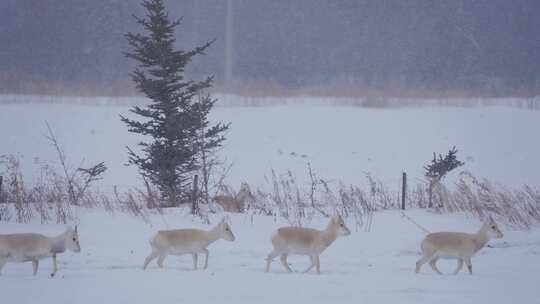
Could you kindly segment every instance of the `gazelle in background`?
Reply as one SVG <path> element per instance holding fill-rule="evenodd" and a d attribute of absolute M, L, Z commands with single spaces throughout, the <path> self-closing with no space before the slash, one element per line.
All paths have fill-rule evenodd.
<path fill-rule="evenodd" d="M 455 275 L 460 271 L 464 263 L 466 264 L 469 272 L 472 276 L 472 265 L 471 258 L 481 249 L 485 246 L 490 239 L 495 238 L 502 238 L 503 234 L 491 216 L 483 224 L 478 232 L 474 234 L 454 232 L 441 232 L 428 234 L 421 243 L 422 257 L 416 264 L 416 272 L 418 274 L 423 264 L 428 263 L 436 273 L 441 274 L 436 264 L 439 258 L 450 259 L 457 259 L 457 267 L 453 273 Z"/>
<path fill-rule="evenodd" d="M 150 243 L 152 250 L 150 254 L 144 261 L 143 269 L 146 269 L 147 266 L 153 259 L 158 258 L 157 263 L 160 268 L 163 268 L 163 262 L 167 255 L 176 255 L 191 254 L 193 258 L 193 266 L 195 271 L 197 268 L 198 253 L 205 253 L 205 260 L 204 269 L 208 268 L 208 262 L 209 252 L 207 248 L 209 245 L 219 239 L 223 239 L 229 241 L 234 241 L 235 237 L 229 224 L 224 219 L 210 231 L 195 229 L 163 230 L 158 232 L 151 238 Z"/>
<path fill-rule="evenodd" d="M 81 252 L 77 227 L 76 225 L 74 230 L 69 226 L 65 232 L 55 237 L 48 237 L 41 234 L 29 233 L 14 234 L 0 235 L 0 271 L 7 262 L 32 262 L 34 277 L 37 273 L 40 259 L 52 257 L 53 261 L 53 270 L 51 277 L 55 275 L 58 270 L 56 255 L 64 252 L 68 249 L 74 252 Z"/>
<path fill-rule="evenodd" d="M 311 265 L 304 272 L 309 272 L 314 266 L 318 274 L 320 274 L 320 254 L 334 242 L 339 235 L 343 236 L 350 235 L 350 231 L 345 224 L 341 216 L 335 216 L 330 219 L 326 230 L 318 230 L 309 228 L 289 227 L 279 228 L 271 239 L 274 248 L 267 258 L 266 272 L 270 272 L 270 265 L 275 257 L 280 256 L 281 262 L 288 272 L 293 272 L 286 261 L 289 254 L 306 255 L 310 257 Z"/>
<path fill-rule="evenodd" d="M 233 196 L 231 195 L 222 195 L 214 196 L 212 200 L 221 206 L 225 212 L 229 212 L 240 213 L 245 211 L 247 202 L 252 196 L 248 183 L 242 182 L 240 189 L 237 194 Z"/>

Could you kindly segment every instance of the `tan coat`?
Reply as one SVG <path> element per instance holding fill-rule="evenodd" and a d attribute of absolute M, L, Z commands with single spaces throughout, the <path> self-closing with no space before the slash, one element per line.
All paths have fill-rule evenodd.
<path fill-rule="evenodd" d="M 502 238 L 503 234 L 499 229 L 494 220 L 490 217 L 482 226 L 478 232 L 473 234 L 457 232 L 440 232 L 428 234 L 421 243 L 422 257 L 416 264 L 416 272 L 419 272 L 423 264 L 429 263 L 432 269 L 438 274 L 442 274 L 436 266 L 437 260 L 441 258 L 446 259 L 458 259 L 458 264 L 454 274 L 457 274 L 461 269 L 464 262 L 467 266 L 470 274 L 472 274 L 472 264 L 471 259 L 478 251 L 484 247 L 491 238 Z"/>
<path fill-rule="evenodd" d="M 158 258 L 157 263 L 161 269 L 163 266 L 163 262 L 167 255 L 175 255 L 192 254 L 194 269 L 197 269 L 197 254 L 201 253 L 205 254 L 205 260 L 204 269 L 208 268 L 208 260 L 209 252 L 207 248 L 209 245 L 219 239 L 224 239 L 230 241 L 234 241 L 235 237 L 228 223 L 223 221 L 212 229 L 208 231 L 196 229 L 188 229 L 166 230 L 159 231 L 151 238 L 150 243 L 152 250 L 150 254 L 144 261 L 143 269 L 146 269 L 148 265 L 153 259 Z"/>
<path fill-rule="evenodd" d="M 68 249 L 74 252 L 80 252 L 80 244 L 76 226 L 74 230 L 69 228 L 63 233 L 55 237 L 48 237 L 40 234 L 30 233 L 14 234 L 0 235 L 0 271 L 7 262 L 32 262 L 33 266 L 33 274 L 36 275 L 38 270 L 39 260 L 49 257 L 53 257 L 53 272 L 50 276 L 54 276 L 58 270 L 56 258 L 57 254 L 65 252 Z"/>
<path fill-rule="evenodd" d="M 242 183 L 241 187 L 239 191 L 235 196 L 229 195 L 221 195 L 213 197 L 213 202 L 221 206 L 225 212 L 237 213 L 241 213 L 246 210 L 248 201 L 252 196 L 251 192 L 247 183 Z"/>
<path fill-rule="evenodd" d="M 306 255 L 310 257 L 311 265 L 305 272 L 309 271 L 315 266 L 317 273 L 320 273 L 320 263 L 319 258 L 320 254 L 334 242 L 339 235 L 349 235 L 350 231 L 346 226 L 343 220 L 339 215 L 331 218 L 326 229 L 322 230 L 318 230 L 309 228 L 289 227 L 279 228 L 271 239 L 273 247 L 273 251 L 268 255 L 267 259 L 266 272 L 270 272 L 270 264 L 275 257 L 279 256 L 283 265 L 288 272 L 293 272 L 287 262 L 287 256 L 291 254 Z"/>

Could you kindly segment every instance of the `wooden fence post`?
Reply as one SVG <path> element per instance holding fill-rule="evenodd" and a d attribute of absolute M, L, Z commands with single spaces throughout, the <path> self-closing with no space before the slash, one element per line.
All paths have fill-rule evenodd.
<path fill-rule="evenodd" d="M 406 172 L 403 172 L 402 175 L 402 190 L 401 205 L 401 209 L 404 210 L 405 210 L 406 195 L 407 177 L 407 176 Z"/>
<path fill-rule="evenodd" d="M 193 181 L 192 200 L 192 205 L 191 212 L 194 216 L 195 215 L 199 214 L 198 197 L 198 175 L 194 175 Z"/>
<path fill-rule="evenodd" d="M 4 202 L 3 201 L 3 187 L 2 189 L 3 181 L 3 176 L 0 175 L 0 203 Z"/>

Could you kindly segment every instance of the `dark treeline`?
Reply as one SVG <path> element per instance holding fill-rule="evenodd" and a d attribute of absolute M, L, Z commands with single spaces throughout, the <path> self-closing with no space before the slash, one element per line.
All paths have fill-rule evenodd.
<path fill-rule="evenodd" d="M 180 48 L 188 49 L 213 39 L 217 39 L 206 55 L 197 59 L 189 72 L 195 78 L 214 74 L 218 85 L 224 86 L 227 12 L 228 3 L 232 4 L 232 46 L 230 86 L 271 84 L 287 88 L 344 86 L 363 88 L 397 88 L 442 91 L 477 91 L 495 95 L 520 92 L 533 93 L 540 91 L 540 0 L 465 0 L 443 1 L 415 0 L 294 0 L 170 0 L 168 4 L 173 17 L 184 17 L 176 41 Z M 138 0 L 0 0 L 0 93 L 34 93 L 55 88 L 59 91 L 80 87 L 98 94 L 123 94 L 130 84 L 128 74 L 133 65 L 121 54 L 127 48 L 124 33 L 137 29 L 131 14 L 143 14 Z"/>

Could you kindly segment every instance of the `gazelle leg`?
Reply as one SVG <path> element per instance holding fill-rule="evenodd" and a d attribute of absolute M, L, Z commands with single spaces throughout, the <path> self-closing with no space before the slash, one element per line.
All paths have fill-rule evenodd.
<path fill-rule="evenodd" d="M 280 258 L 281 262 L 288 272 L 293 272 L 293 271 L 288 264 L 287 260 L 287 256 L 289 255 L 286 254 L 281 254 Z"/>
<path fill-rule="evenodd" d="M 163 255 L 159 255 L 157 262 L 158 266 L 161 268 L 162 268 L 165 266 L 163 265 L 165 258 L 168 256 L 164 254 Z"/>
<path fill-rule="evenodd" d="M 464 261 L 467 266 L 468 270 L 470 275 L 472 275 L 472 263 L 470 258 L 466 258 Z"/>
<path fill-rule="evenodd" d="M 315 256 L 314 260 L 315 258 L 316 268 L 317 274 L 320 274 L 320 260 L 319 256 Z"/>
<path fill-rule="evenodd" d="M 35 259 L 37 260 L 32 260 L 33 271 L 33 275 L 36 276 L 37 274 L 39 262 L 39 260 Z"/>
<path fill-rule="evenodd" d="M 198 258 L 198 257 L 197 253 L 193 253 L 192 255 L 193 261 L 193 266 L 194 270 L 197 270 Z"/>
<path fill-rule="evenodd" d="M 431 257 L 425 256 L 425 255 L 416 262 L 416 273 L 419 273 L 423 265 L 431 260 Z"/>
<path fill-rule="evenodd" d="M 0 276 L 1 274 L 2 269 L 7 262 L 7 258 L 4 258 L 0 257 Z"/>
<path fill-rule="evenodd" d="M 270 270 L 270 265 L 274 258 L 278 256 L 280 254 L 274 250 L 267 256 L 266 261 L 267 261 L 266 268 L 265 272 L 269 272 Z"/>
<path fill-rule="evenodd" d="M 202 269 L 207 269 L 208 265 L 209 256 L 209 252 L 208 249 L 205 248 L 203 252 L 205 255 L 205 259 L 204 268 Z"/>
<path fill-rule="evenodd" d="M 457 275 L 462 268 L 463 264 L 464 264 L 463 259 L 461 259 L 461 258 L 457 260 L 457 267 L 453 273 L 455 275 Z"/>
<path fill-rule="evenodd" d="M 442 275 L 442 273 L 438 268 L 436 264 L 438 260 L 438 258 L 433 258 L 429 263 L 429 264 L 431 267 L 437 274 Z"/>
<path fill-rule="evenodd" d="M 305 273 L 309 272 L 314 266 L 315 268 L 315 261 L 313 256 L 310 256 L 311 265 L 303 272 Z"/>
<path fill-rule="evenodd" d="M 156 251 L 152 251 L 148 257 L 146 258 L 144 262 L 143 269 L 146 269 L 147 265 L 154 259 L 159 256 L 159 253 Z"/>
<path fill-rule="evenodd" d="M 57 262 L 57 258 L 56 254 L 53 254 L 52 258 L 53 260 L 53 272 L 51 273 L 51 277 L 54 277 L 58 270 Z"/>

